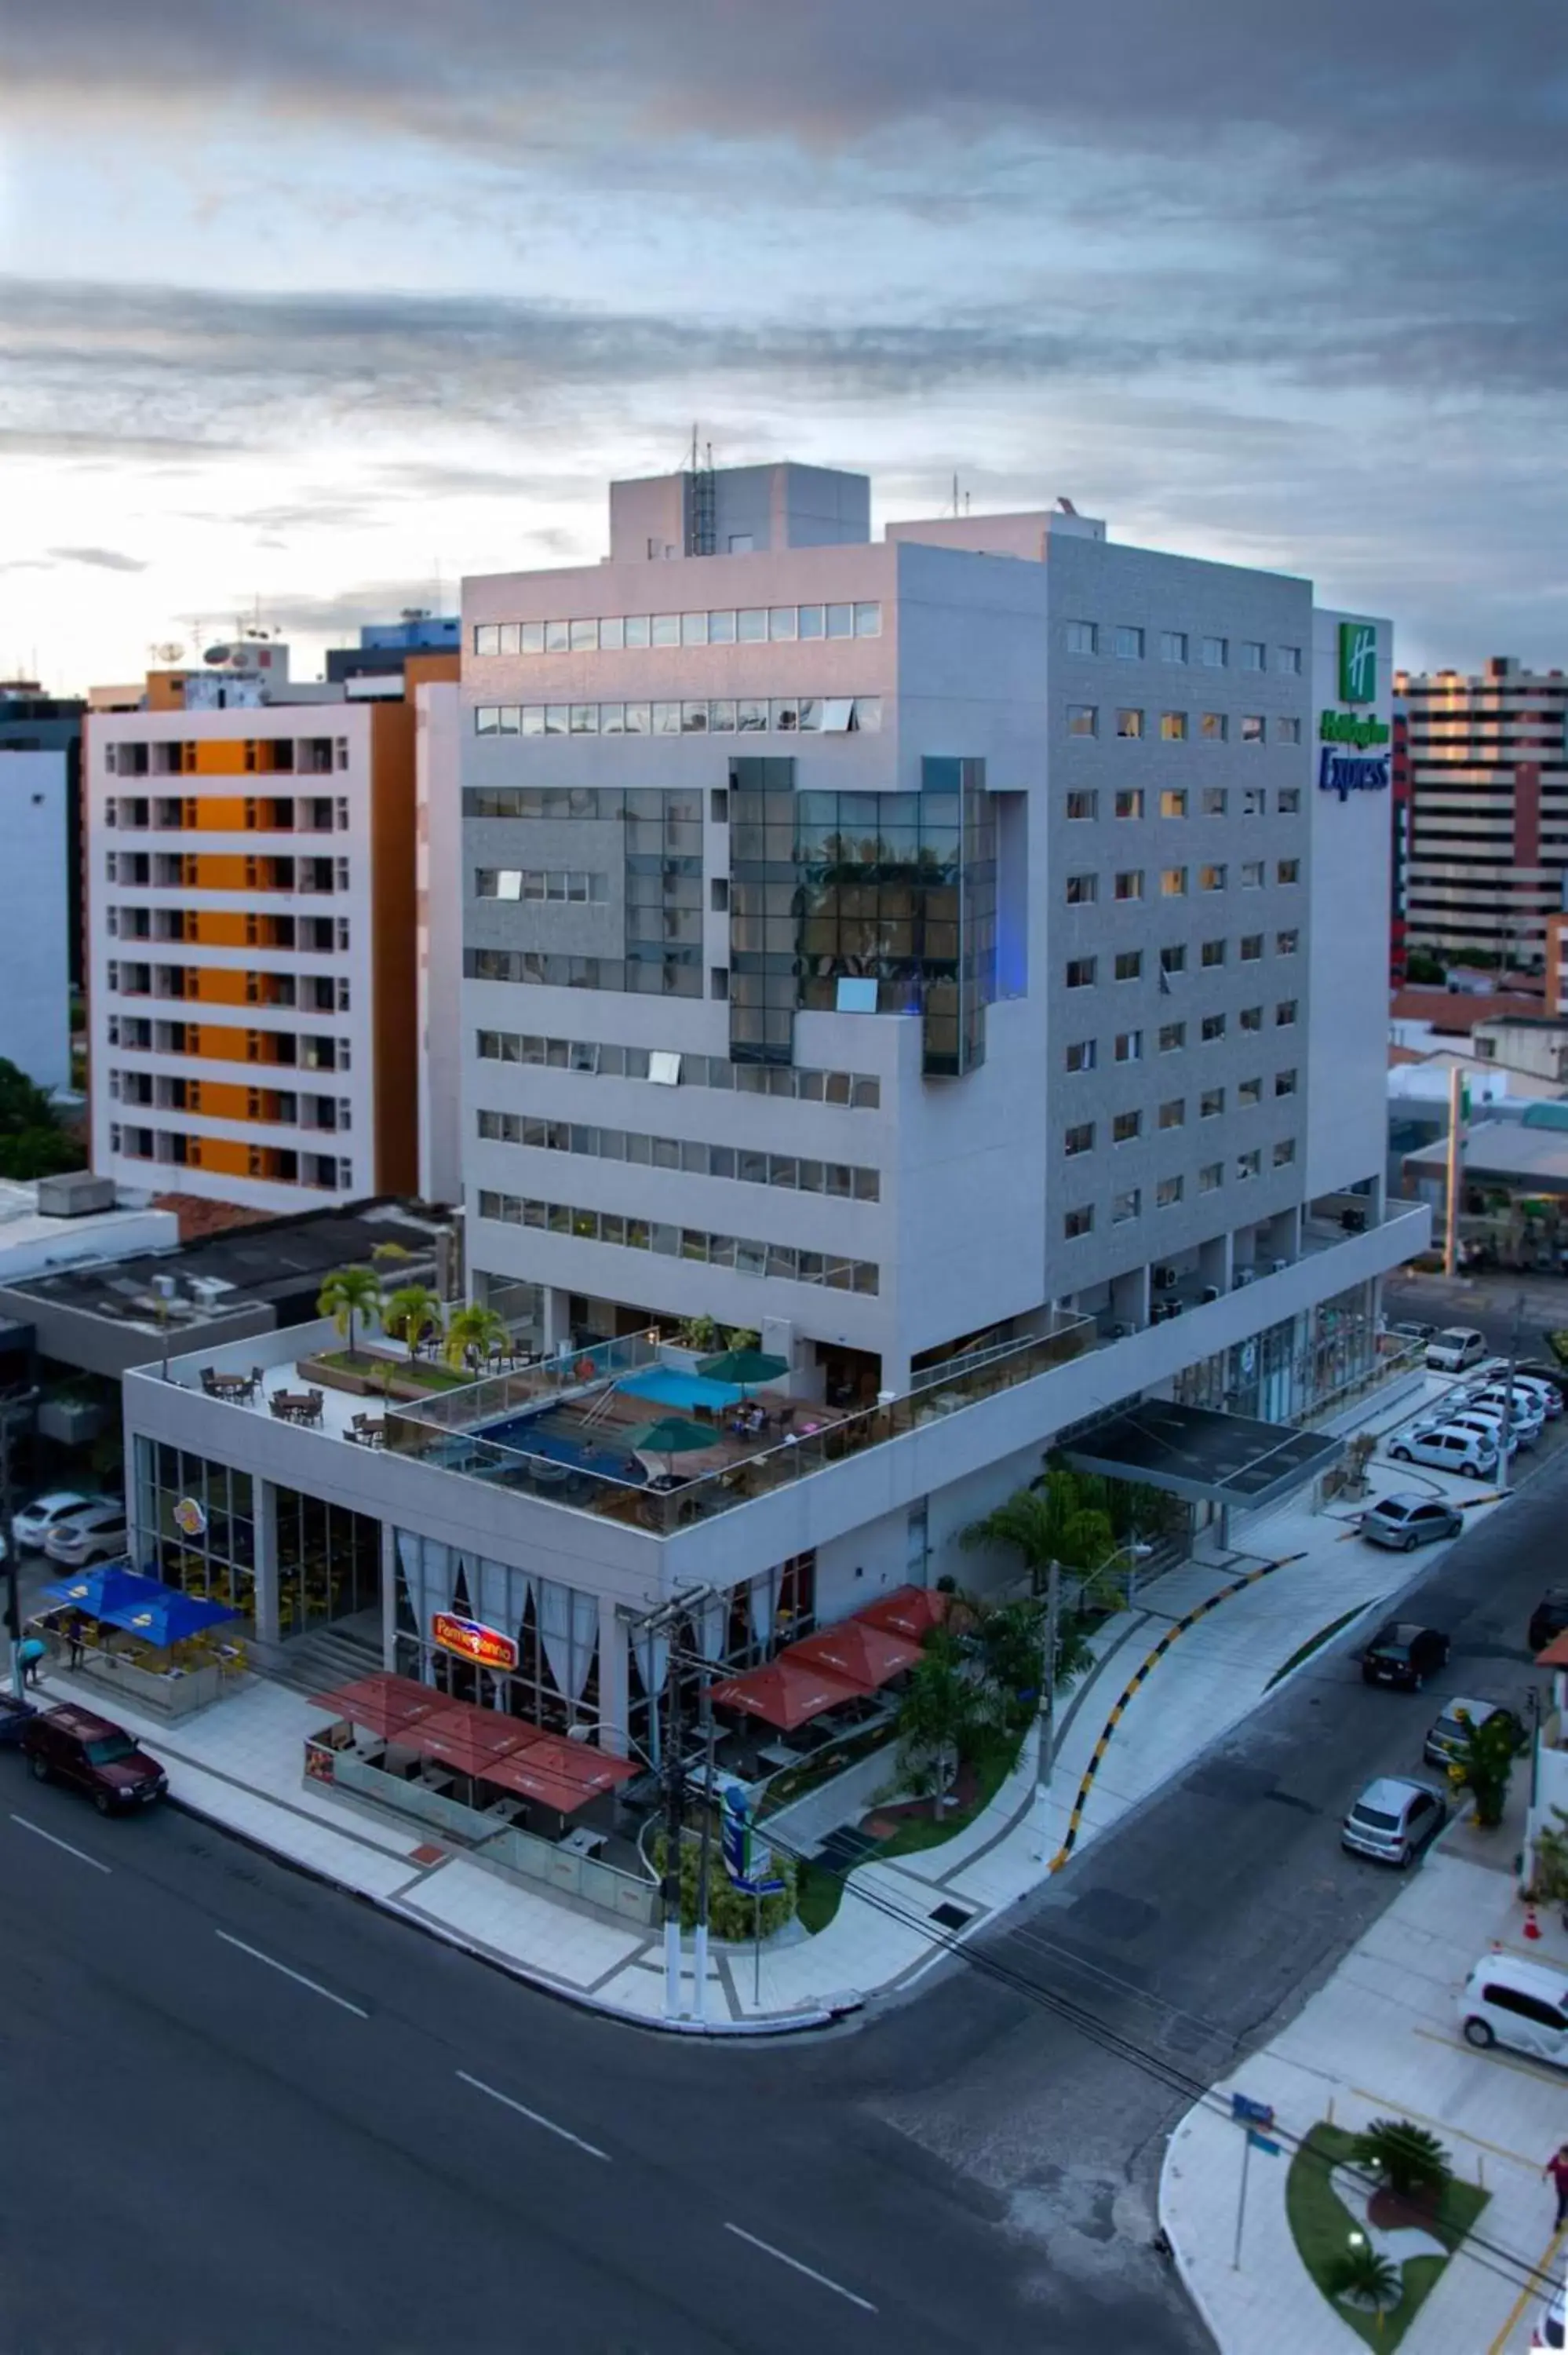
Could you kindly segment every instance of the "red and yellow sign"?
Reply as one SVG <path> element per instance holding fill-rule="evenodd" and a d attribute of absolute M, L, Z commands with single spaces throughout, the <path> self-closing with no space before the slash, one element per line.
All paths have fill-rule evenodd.
<path fill-rule="evenodd" d="M 519 1653 L 515 1640 L 487 1625 L 449 1613 L 437 1613 L 431 1620 L 432 1640 L 443 1648 L 481 1667 L 509 1671 L 518 1668 Z"/>

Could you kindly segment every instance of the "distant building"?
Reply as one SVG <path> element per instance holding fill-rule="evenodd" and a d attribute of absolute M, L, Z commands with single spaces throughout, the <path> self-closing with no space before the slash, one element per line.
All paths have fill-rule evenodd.
<path fill-rule="evenodd" d="M 359 646 L 329 649 L 326 655 L 327 681 L 344 686 L 349 693 L 397 692 L 397 685 L 411 655 L 440 652 L 458 653 L 461 649 L 461 617 L 409 611 L 395 624 L 367 624 L 361 628 Z"/>
<path fill-rule="evenodd" d="M 0 941 L 3 944 L 4 987 L 0 987 L 0 1053 L 47 1092 L 65 1091 L 70 1084 L 69 878 L 74 865 L 70 853 L 67 751 L 16 751 L 0 746 Z"/>
<path fill-rule="evenodd" d="M 65 757 L 65 872 L 68 906 L 68 965 L 70 987 L 79 990 L 85 982 L 82 946 L 83 852 L 81 814 L 81 731 L 85 702 L 80 698 L 46 696 L 36 682 L 0 682 L 0 751 L 59 752 Z"/>

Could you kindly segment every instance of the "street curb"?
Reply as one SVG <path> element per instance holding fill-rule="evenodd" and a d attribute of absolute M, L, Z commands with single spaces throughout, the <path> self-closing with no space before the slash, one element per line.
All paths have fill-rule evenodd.
<path fill-rule="evenodd" d="M 1168 2137 L 1160 2169 L 1156 2204 L 1158 2227 L 1164 2235 L 1183 2289 L 1221 2355 L 1226 2355 L 1226 2343 L 1205 2298 L 1196 2284 L 1179 2240 L 1171 2230 L 1167 2211 L 1167 2178 L 1172 2171 L 1172 2159 L 1181 2137 L 1186 2133 L 1195 2114 L 1204 2106 L 1201 2101 L 1187 2112 Z"/>

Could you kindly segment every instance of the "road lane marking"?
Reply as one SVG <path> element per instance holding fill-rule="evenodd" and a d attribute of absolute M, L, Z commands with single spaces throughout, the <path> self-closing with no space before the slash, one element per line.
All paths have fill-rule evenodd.
<path fill-rule="evenodd" d="M 1537 2298 L 1548 2294 L 1553 2263 L 1562 2233 L 1562 2227 L 1554 2232 L 1535 2269 L 1542 2277 L 1542 2281 L 1529 2283 L 1520 2292 L 1503 2326 L 1489 2348 L 1488 2355 L 1500 2355 L 1510 2337 L 1528 2306 Z"/>
<path fill-rule="evenodd" d="M 219 1929 L 214 1933 L 219 1940 L 244 1953 L 319 1996 L 364 2019 L 370 2018 L 366 2010 L 260 1950 Z"/>
<path fill-rule="evenodd" d="M 109 1873 L 112 1868 L 89 1853 L 58 1838 L 21 1816 L 12 1813 L 12 1821 L 49 1844 L 86 1863 L 103 1873 Z"/>
<path fill-rule="evenodd" d="M 459 2070 L 456 2073 L 460 2081 L 522 2115 L 532 2123 L 598 2159 L 608 2162 L 610 2155 L 551 2120 L 464 2071 Z"/>
<path fill-rule="evenodd" d="M 732 2234 L 838 2295 L 863 2310 L 875 2315 L 879 2309 L 871 2302 L 793 2256 L 732 2222 L 726 2221 L 724 2229 Z"/>

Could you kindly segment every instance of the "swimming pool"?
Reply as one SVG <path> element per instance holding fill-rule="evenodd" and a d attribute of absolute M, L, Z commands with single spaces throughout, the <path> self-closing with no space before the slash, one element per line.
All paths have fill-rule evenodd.
<path fill-rule="evenodd" d="M 701 1405 L 719 1411 L 737 1403 L 744 1394 L 739 1386 L 713 1380 L 682 1370 L 662 1366 L 654 1367 L 621 1380 L 617 1386 L 623 1393 L 647 1399 L 662 1405 L 683 1410 Z"/>

